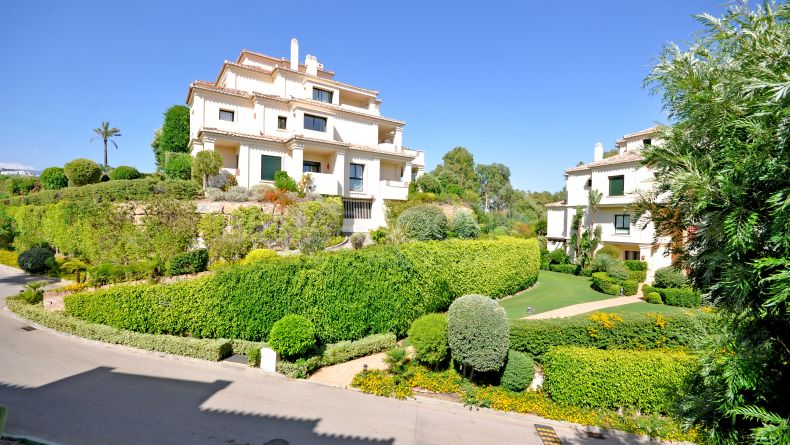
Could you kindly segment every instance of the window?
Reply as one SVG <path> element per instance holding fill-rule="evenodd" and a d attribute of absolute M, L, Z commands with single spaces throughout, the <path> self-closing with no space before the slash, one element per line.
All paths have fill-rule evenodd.
<path fill-rule="evenodd" d="M 332 103 L 333 92 L 320 89 L 317 88 L 313 88 L 313 99 L 317 101 L 328 103 Z"/>
<path fill-rule="evenodd" d="M 233 122 L 234 121 L 235 113 L 234 111 L 220 109 L 219 112 L 219 119 L 221 120 Z"/>
<path fill-rule="evenodd" d="M 261 180 L 273 181 L 276 172 L 282 170 L 282 158 L 277 156 L 261 155 Z"/>
<path fill-rule="evenodd" d="M 638 251 L 625 251 L 625 260 L 640 260 L 640 252 Z"/>
<path fill-rule="evenodd" d="M 287 117 L 283 116 L 278 116 L 277 124 L 277 128 L 280 129 L 285 130 L 287 127 Z"/>
<path fill-rule="evenodd" d="M 371 219 L 371 208 L 372 206 L 371 201 L 367 200 L 353 199 L 343 199 L 344 211 L 344 219 Z"/>
<path fill-rule="evenodd" d="M 364 165 L 360 164 L 355 164 L 351 163 L 349 171 L 349 189 L 352 191 L 363 192 L 363 181 Z"/>
<path fill-rule="evenodd" d="M 615 176 L 609 177 L 609 196 L 624 196 L 624 176 L 620 176 Z"/>
<path fill-rule="evenodd" d="M 304 128 L 315 131 L 325 132 L 326 130 L 327 118 L 304 114 Z"/>
<path fill-rule="evenodd" d="M 643 139 L 643 145 L 644 147 L 648 147 L 648 146 L 652 145 L 652 140 L 649 138 L 645 139 Z"/>
<path fill-rule="evenodd" d="M 303 172 L 306 173 L 320 173 L 320 169 L 321 165 L 319 162 L 311 161 L 303 161 Z"/>
<path fill-rule="evenodd" d="M 615 234 L 630 234 L 630 215 L 626 214 L 622 215 L 615 215 Z"/>

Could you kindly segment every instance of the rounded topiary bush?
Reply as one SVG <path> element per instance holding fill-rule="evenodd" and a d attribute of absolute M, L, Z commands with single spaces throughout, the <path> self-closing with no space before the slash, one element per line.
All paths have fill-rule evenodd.
<path fill-rule="evenodd" d="M 398 226 L 403 230 L 405 235 L 409 238 L 422 241 L 429 240 L 443 240 L 446 236 L 448 223 L 447 218 L 440 208 L 434 205 L 426 204 L 422 204 L 408 209 L 401 213 L 397 220 Z"/>
<path fill-rule="evenodd" d="M 415 350 L 417 360 L 431 367 L 436 367 L 441 364 L 447 359 L 449 350 L 447 331 L 447 315 L 435 313 L 425 315 L 418 318 L 412 323 L 408 333 L 409 340 Z"/>
<path fill-rule="evenodd" d="M 654 277 L 654 286 L 661 288 L 681 288 L 687 285 L 687 278 L 679 271 L 671 267 L 664 267 L 656 270 Z"/>
<path fill-rule="evenodd" d="M 448 340 L 453 360 L 467 368 L 481 372 L 497 371 L 501 369 L 507 355 L 509 347 L 509 329 L 507 317 L 505 311 L 498 302 L 488 297 L 479 295 L 466 295 L 455 300 L 450 306 L 448 313 Z"/>
<path fill-rule="evenodd" d="M 170 153 L 163 169 L 165 174 L 168 179 L 178 179 L 189 180 L 192 176 L 192 158 L 190 154 L 184 153 Z"/>
<path fill-rule="evenodd" d="M 650 292 L 645 296 L 645 300 L 647 303 L 656 304 L 662 304 L 663 302 L 661 296 L 658 292 Z"/>
<path fill-rule="evenodd" d="M 510 390 L 519 392 L 527 388 L 531 383 L 534 377 L 535 371 L 533 358 L 527 354 L 518 351 L 510 350 L 508 353 L 506 365 L 500 381 L 500 385 Z"/>
<path fill-rule="evenodd" d="M 42 187 L 47 190 L 57 190 L 68 186 L 68 181 L 63 168 L 57 167 L 49 167 L 42 172 L 39 178 Z"/>
<path fill-rule="evenodd" d="M 273 324 L 267 343 L 276 351 L 285 357 L 294 357 L 304 354 L 311 347 L 315 345 L 315 333 L 313 323 L 302 315 L 288 314 Z"/>
<path fill-rule="evenodd" d="M 51 269 L 55 266 L 54 254 L 50 249 L 43 247 L 33 247 L 21 253 L 18 258 L 18 264 L 22 270 L 31 273 L 40 273 L 45 272 Z"/>
<path fill-rule="evenodd" d="M 450 227 L 450 232 L 457 238 L 471 239 L 479 237 L 480 228 L 476 220 L 470 213 L 464 212 L 458 212 L 453 218 Z"/>
<path fill-rule="evenodd" d="M 102 172 L 100 166 L 92 160 L 81 158 L 72 161 L 64 165 L 64 172 L 68 180 L 68 184 L 71 186 L 81 186 L 100 182 L 102 176 Z"/>
<path fill-rule="evenodd" d="M 129 166 L 119 166 L 114 169 L 110 172 L 109 177 L 112 180 L 129 180 L 138 179 L 142 177 L 142 175 L 136 168 Z"/>
<path fill-rule="evenodd" d="M 566 264 L 570 262 L 569 256 L 561 249 L 556 249 L 548 254 L 550 263 L 555 264 Z"/>

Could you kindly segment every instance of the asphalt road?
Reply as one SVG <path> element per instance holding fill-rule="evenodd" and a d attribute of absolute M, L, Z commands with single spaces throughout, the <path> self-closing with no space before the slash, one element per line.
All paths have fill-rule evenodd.
<path fill-rule="evenodd" d="M 649 442 L 623 433 L 605 432 L 606 439 L 589 438 L 579 427 L 534 417 L 485 410 L 470 410 L 457 404 L 425 399 L 399 401 L 287 378 L 243 366 L 178 357 L 95 342 L 53 332 L 47 329 L 25 330 L 30 324 L 16 318 L 5 308 L 4 297 L 18 293 L 25 281 L 36 280 L 15 269 L 0 266 L 0 404 L 9 408 L 5 435 L 35 438 L 51 444 L 73 445 L 156 444 L 361 444 L 541 444 L 535 428 L 536 423 L 553 426 L 564 444 L 607 445 Z"/>

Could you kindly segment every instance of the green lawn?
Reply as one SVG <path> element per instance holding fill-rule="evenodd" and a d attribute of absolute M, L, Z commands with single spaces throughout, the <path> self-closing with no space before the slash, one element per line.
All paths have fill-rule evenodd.
<path fill-rule="evenodd" d="M 532 306 L 532 314 L 544 312 L 575 304 L 607 299 L 613 296 L 597 292 L 590 288 L 590 278 L 549 271 L 541 270 L 539 274 L 538 282 L 532 287 L 511 297 L 500 300 L 501 305 L 506 311 L 509 319 L 518 319 L 527 316 L 527 306 Z"/>
<path fill-rule="evenodd" d="M 644 302 L 638 302 L 634 303 L 597 310 L 600 312 L 613 313 L 671 313 L 698 312 L 700 309 L 695 309 L 671 306 L 660 304 L 652 304 Z"/>

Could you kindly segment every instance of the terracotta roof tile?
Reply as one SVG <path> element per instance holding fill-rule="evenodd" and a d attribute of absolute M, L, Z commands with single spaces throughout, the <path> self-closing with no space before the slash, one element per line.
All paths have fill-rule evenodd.
<path fill-rule="evenodd" d="M 581 166 L 569 168 L 565 170 L 565 173 L 588 170 L 589 169 L 604 166 L 614 165 L 635 162 L 641 161 L 643 158 L 641 154 L 641 150 L 635 149 L 637 150 L 629 150 L 623 153 L 611 157 L 585 164 Z"/>

